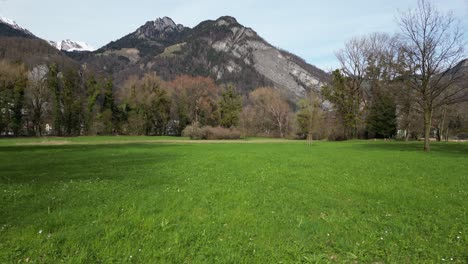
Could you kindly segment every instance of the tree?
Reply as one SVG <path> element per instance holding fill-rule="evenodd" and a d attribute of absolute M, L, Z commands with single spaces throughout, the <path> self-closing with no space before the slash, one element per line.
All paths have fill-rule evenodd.
<path fill-rule="evenodd" d="M 86 100 L 84 112 L 85 119 L 84 120 L 84 125 L 86 134 L 97 134 L 98 131 L 94 125 L 98 114 L 99 114 L 99 107 L 97 103 L 99 97 L 101 93 L 101 83 L 97 81 L 95 77 L 92 74 L 86 81 L 85 87 L 87 100 Z"/>
<path fill-rule="evenodd" d="M 379 138 L 388 138 L 393 137 L 396 133 L 396 106 L 392 98 L 387 95 L 381 94 L 373 103 L 370 108 L 369 114 L 367 118 L 367 129 L 369 134 Z"/>
<path fill-rule="evenodd" d="M 305 97 L 298 102 L 299 109 L 297 113 L 297 120 L 299 127 L 299 133 L 306 136 L 308 140 L 313 141 L 313 133 L 318 129 L 318 125 L 321 117 L 321 104 L 318 96 L 311 92 L 308 92 Z"/>
<path fill-rule="evenodd" d="M 177 129 L 181 133 L 187 124 L 193 123 L 197 123 L 201 126 L 208 125 L 215 126 L 219 124 L 219 112 L 217 108 L 219 99 L 219 89 L 213 80 L 213 79 L 205 77 L 194 77 L 186 75 L 183 75 L 178 77 L 168 84 L 168 86 L 172 92 L 172 107 L 171 116 L 179 125 Z"/>
<path fill-rule="evenodd" d="M 263 87 L 257 89 L 250 93 L 249 97 L 251 101 L 256 113 L 259 113 L 259 116 L 263 116 L 274 125 L 274 127 L 277 131 L 280 137 L 285 137 L 289 124 L 289 118 L 291 111 L 290 107 L 285 99 L 281 95 L 278 91 L 273 88 L 267 87 Z"/>
<path fill-rule="evenodd" d="M 240 114 L 242 110 L 242 97 L 237 93 L 232 85 L 228 85 L 225 91 L 222 93 L 222 97 L 219 103 L 220 115 L 220 125 L 224 127 L 228 128 L 239 125 L 239 120 Z"/>
<path fill-rule="evenodd" d="M 367 38 L 364 37 L 360 38 L 353 38 L 345 44 L 345 48 L 337 52 L 336 56 L 339 61 L 341 66 L 339 71 L 334 72 L 333 76 L 336 86 L 330 85 L 326 91 L 330 101 L 335 100 L 335 102 L 341 101 L 342 106 L 337 108 L 344 112 L 340 113 L 345 124 L 344 126 L 346 131 L 345 137 L 357 138 L 358 134 L 358 126 L 361 120 L 362 120 L 361 111 L 366 102 L 364 95 L 363 84 L 366 79 L 366 72 L 368 67 L 369 51 L 368 42 Z"/>
<path fill-rule="evenodd" d="M 81 95 L 79 91 L 79 77 L 77 72 L 73 69 L 69 69 L 62 75 L 63 88 L 60 94 L 60 99 L 62 107 L 62 115 L 63 127 L 65 135 L 78 135 L 81 133 L 82 115 L 81 100 Z"/>
<path fill-rule="evenodd" d="M 148 73 L 141 79 L 134 77 L 129 78 L 123 87 L 119 96 L 123 104 L 123 108 L 127 110 L 129 132 L 135 134 L 142 134 L 149 135 L 153 134 L 157 135 L 161 135 L 165 134 L 170 112 L 170 99 L 166 91 L 163 87 L 164 83 L 155 73 Z"/>
<path fill-rule="evenodd" d="M 115 107 L 115 103 L 113 89 L 113 80 L 110 78 L 108 78 L 105 83 L 103 92 L 102 90 L 103 100 L 102 107 L 100 117 L 104 128 L 103 133 L 109 135 L 113 133 L 117 123 L 117 108 Z"/>
<path fill-rule="evenodd" d="M 52 93 L 53 99 L 52 109 L 53 129 L 56 136 L 62 136 L 62 110 L 61 93 L 61 89 L 58 74 L 59 76 L 58 66 L 55 64 L 51 64 L 49 68 L 47 79 L 47 85 Z"/>
<path fill-rule="evenodd" d="M 2 60 L 0 63 L 0 135 L 3 131 L 7 135 L 10 131 L 14 136 L 18 136 L 23 126 L 24 95 L 24 92 L 27 82 L 26 68 L 21 64 L 13 64 Z"/>
<path fill-rule="evenodd" d="M 31 122 L 32 122 L 33 130 L 36 136 L 42 136 L 46 119 L 49 117 L 52 93 L 47 85 L 47 80 L 48 68 L 45 66 L 37 66 L 29 73 L 28 78 L 28 84 L 25 91 L 26 108 L 28 111 Z"/>
<path fill-rule="evenodd" d="M 338 115 L 343 123 L 343 133 L 345 138 L 355 138 L 357 135 L 357 126 L 360 120 L 359 110 L 360 108 L 359 100 L 360 96 L 355 95 L 360 92 L 356 88 L 356 83 L 343 75 L 339 69 L 332 72 L 332 79 L 330 85 L 322 87 L 322 93 L 325 99 L 329 100 L 333 105 L 334 109 L 337 111 Z"/>
<path fill-rule="evenodd" d="M 424 149 L 426 152 L 430 151 L 429 140 L 434 110 L 443 105 L 448 105 L 456 103 L 466 99 L 464 92 L 468 87 L 461 85 L 456 85 L 457 81 L 461 77 L 461 73 L 448 71 L 460 61 L 464 54 L 463 34 L 459 27 L 455 18 L 452 13 L 444 14 L 439 13 L 427 0 L 419 0 L 417 8 L 400 14 L 398 20 L 401 32 L 402 47 L 407 69 L 410 73 L 408 83 L 419 109 L 423 113 L 424 125 Z"/>

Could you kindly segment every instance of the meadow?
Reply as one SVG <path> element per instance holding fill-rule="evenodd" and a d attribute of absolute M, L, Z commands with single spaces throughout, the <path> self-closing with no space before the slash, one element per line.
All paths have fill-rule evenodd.
<path fill-rule="evenodd" d="M 445 263 L 468 263 L 468 143 L 432 143 L 432 153 L 423 153 L 421 142 L 350 141 L 346 142 L 315 142 L 311 145 L 298 141 L 248 139 L 237 142 L 193 142 L 184 138 L 126 137 L 82 137 L 76 138 L 26 139 L 0 139 L 0 263 Z"/>

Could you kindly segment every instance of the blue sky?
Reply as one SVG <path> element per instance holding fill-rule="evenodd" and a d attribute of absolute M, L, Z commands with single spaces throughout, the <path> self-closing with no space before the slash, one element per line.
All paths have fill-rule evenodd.
<path fill-rule="evenodd" d="M 277 1 L 229 0 L 231 1 L 213 0 L 183 1 L 179 0 L 100 0 L 77 0 L 73 1 L 41 0 L 0 0 L 0 15 L 14 20 L 20 25 L 27 28 L 39 37 L 52 40 L 71 39 L 85 41 L 93 46 L 98 47 L 132 32 L 147 21 L 168 15 L 177 23 L 192 27 L 204 20 L 217 18 L 223 15 L 232 15 L 242 24 L 252 28 L 273 45 L 290 51 L 302 57 L 307 61 L 326 70 L 333 68 L 338 65 L 333 53 L 342 47 L 345 41 L 354 36 L 380 31 L 392 33 L 397 31 L 395 17 L 399 10 L 403 11 L 416 5 L 416 0 L 357 0 L 351 1 L 339 0 L 299 0 Z M 468 34 L 468 0 L 436 0 L 432 2 L 442 11 L 453 10 L 455 14 L 462 22 L 462 26 Z"/>

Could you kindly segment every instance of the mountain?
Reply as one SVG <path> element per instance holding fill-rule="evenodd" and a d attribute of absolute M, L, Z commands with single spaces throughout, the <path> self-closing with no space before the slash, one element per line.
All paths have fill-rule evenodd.
<path fill-rule="evenodd" d="M 96 49 L 95 48 L 84 42 L 80 41 L 75 41 L 68 39 L 60 41 L 48 41 L 50 45 L 51 45 L 59 50 L 64 51 L 70 52 L 79 51 L 79 52 L 84 51 L 93 51 Z"/>
<path fill-rule="evenodd" d="M 218 83 L 233 83 L 245 94 L 260 86 L 275 86 L 293 101 L 309 90 L 319 90 L 322 85 L 328 81 L 328 74 L 295 55 L 275 47 L 267 42 L 252 29 L 242 25 L 234 17 L 224 16 L 214 20 L 204 21 L 192 28 L 177 24 L 169 16 L 147 22 L 133 32 L 96 50 L 82 42 L 67 40 L 58 42 L 42 40 L 26 29 L 6 18 L 0 19 L 0 55 L 13 60 L 25 60 L 28 65 L 61 61 L 66 64 L 85 64 L 99 73 L 113 76 L 115 82 L 118 88 L 132 75 L 140 75 L 154 71 L 164 79 L 170 80 L 181 74 L 212 77 Z"/>
<path fill-rule="evenodd" d="M 0 20 L 0 58 L 12 61 L 19 61 L 23 62 L 27 65 L 33 67 L 42 64 L 56 63 L 64 67 L 72 67 L 76 68 L 80 65 L 78 63 L 50 45 L 48 42 L 36 36 L 31 32 L 25 28 L 20 26 L 15 22 L 13 20 L 1 17 Z"/>
<path fill-rule="evenodd" d="M 260 86 L 270 85 L 276 87 L 285 93 L 289 98 L 293 99 L 303 95 L 306 90 L 312 89 L 316 90 L 328 80 L 328 75 L 323 71 L 292 54 L 274 47 L 257 34 L 253 29 L 243 26 L 233 17 L 225 16 L 215 20 L 204 21 L 192 28 L 177 24 L 171 19 L 166 17 L 147 22 L 135 31 L 89 54 L 71 54 L 70 56 L 88 65 L 94 66 L 97 70 L 112 74 L 116 83 L 122 83 L 129 75 L 140 74 L 144 72 L 155 71 L 164 79 L 171 79 L 182 74 L 209 76 L 215 79 L 219 83 L 231 82 L 238 86 L 242 92 L 247 93 Z"/>
<path fill-rule="evenodd" d="M 3 37 L 14 37 L 33 38 L 37 38 L 30 31 L 20 26 L 14 21 L 10 19 L 4 17 L 0 17 L 0 36 Z"/>
<path fill-rule="evenodd" d="M 462 75 L 466 78 L 467 75 L 468 77 L 468 59 L 463 59 L 452 68 L 447 71 L 451 74 L 457 74 Z"/>
<path fill-rule="evenodd" d="M 454 79 L 454 84 L 458 87 L 468 87 L 468 59 L 464 59 L 458 63 L 453 67 L 446 72 L 447 73 L 448 73 L 450 78 Z M 468 89 L 464 89 L 463 93 L 461 94 L 460 95 L 463 101 L 468 101 Z"/>

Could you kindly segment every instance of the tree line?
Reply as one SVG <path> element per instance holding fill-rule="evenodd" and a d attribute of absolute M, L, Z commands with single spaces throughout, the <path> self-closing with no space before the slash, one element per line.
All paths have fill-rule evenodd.
<path fill-rule="evenodd" d="M 0 67 L 0 135 L 29 136 L 128 135 L 171 135 L 180 136 L 188 125 L 201 127 L 208 126 L 234 129 L 246 136 L 293 137 L 303 131 L 296 131 L 296 115 L 294 111 L 297 107 L 278 89 L 271 87 L 261 87 L 244 96 L 233 84 L 219 85 L 209 77 L 182 75 L 166 82 L 153 72 L 139 76 L 135 75 L 128 77 L 121 87 L 116 89 L 110 77 L 98 77 L 84 67 L 80 69 L 70 68 L 61 69 L 55 64 L 37 66 L 29 70 L 21 63 L 12 63 L 2 59 Z"/>

